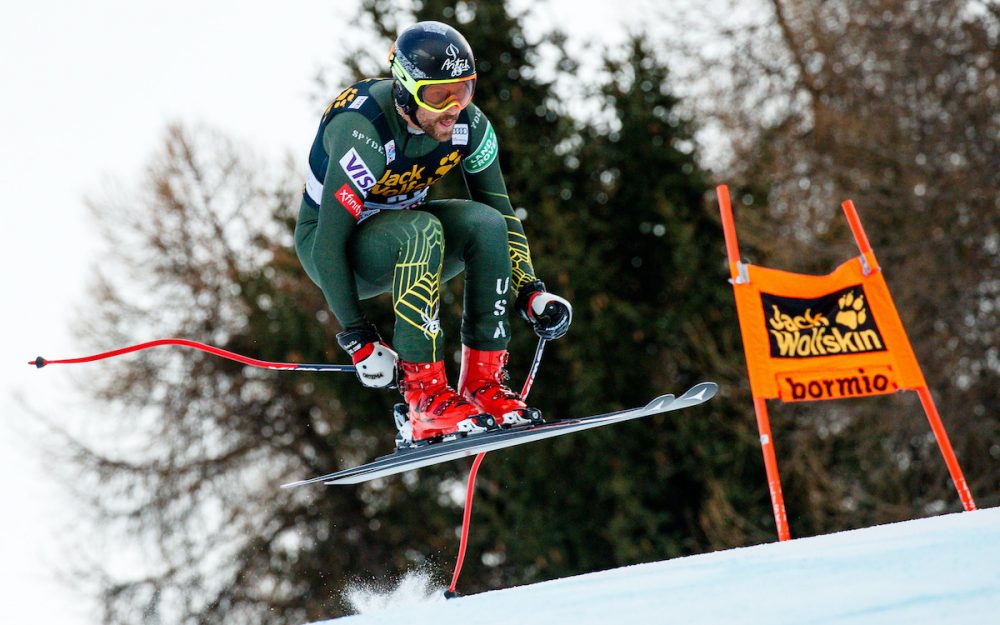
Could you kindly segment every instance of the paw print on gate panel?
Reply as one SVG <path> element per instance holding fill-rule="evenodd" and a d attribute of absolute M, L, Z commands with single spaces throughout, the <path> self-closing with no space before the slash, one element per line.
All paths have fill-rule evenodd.
<path fill-rule="evenodd" d="M 852 330 L 856 329 L 860 326 L 864 324 L 867 319 L 867 313 L 864 302 L 864 294 L 858 295 L 856 298 L 854 292 L 849 292 L 839 298 L 838 305 L 840 309 L 835 318 L 836 322 Z"/>

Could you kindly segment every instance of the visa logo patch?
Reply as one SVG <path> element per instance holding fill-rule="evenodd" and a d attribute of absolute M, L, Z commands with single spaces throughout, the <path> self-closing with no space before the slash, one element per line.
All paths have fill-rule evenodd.
<path fill-rule="evenodd" d="M 363 161 L 355 148 L 352 148 L 338 161 L 342 168 L 364 197 L 369 191 L 377 181 Z"/>

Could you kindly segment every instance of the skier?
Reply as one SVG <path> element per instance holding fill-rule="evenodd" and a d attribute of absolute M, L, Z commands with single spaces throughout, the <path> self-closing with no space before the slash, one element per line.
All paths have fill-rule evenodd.
<path fill-rule="evenodd" d="M 295 230 L 296 251 L 306 273 L 320 288 L 343 330 L 337 336 L 338 343 L 351 356 L 362 385 L 373 388 L 399 387 L 407 405 L 414 441 L 457 434 L 468 434 L 540 420 L 540 414 L 505 385 L 509 338 L 508 303 L 513 295 L 515 308 L 541 338 L 556 339 L 566 334 L 572 319 L 572 306 L 564 298 L 549 293 L 534 274 L 527 239 L 510 202 L 498 160 L 499 142 L 488 118 L 472 103 L 477 77 L 472 49 L 457 29 L 430 20 L 413 25 L 401 32 L 389 53 L 390 79 L 369 78 L 349 87 L 337 96 L 324 113 L 309 155 L 309 172 Z M 461 372 L 456 393 L 446 379 L 439 311 L 439 286 L 465 270 Z M 395 316 L 394 351 L 365 317 L 358 301 L 391 291 Z M 429 187 L 459 164 L 472 199 L 426 200 Z"/>

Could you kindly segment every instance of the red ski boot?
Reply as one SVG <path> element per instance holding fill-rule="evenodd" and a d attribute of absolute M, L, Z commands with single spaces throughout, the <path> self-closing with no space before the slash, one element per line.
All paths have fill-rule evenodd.
<path fill-rule="evenodd" d="M 412 441 L 416 442 L 433 437 L 480 433 L 497 427 L 497 421 L 466 400 L 448 385 L 443 361 L 428 363 L 412 363 L 400 360 L 403 377 L 400 388 L 408 407 L 408 418 L 412 431 Z"/>
<path fill-rule="evenodd" d="M 504 384 L 508 376 L 505 368 L 508 358 L 507 350 L 485 351 L 463 346 L 462 363 L 458 391 L 481 410 L 495 417 L 502 426 L 511 426 L 542 422 L 540 410 L 529 408 L 520 397 Z"/>

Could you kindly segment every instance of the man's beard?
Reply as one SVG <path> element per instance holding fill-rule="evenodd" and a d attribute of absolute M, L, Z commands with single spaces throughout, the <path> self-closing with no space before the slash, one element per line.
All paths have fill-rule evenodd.
<path fill-rule="evenodd" d="M 439 129 L 436 122 L 441 120 L 440 118 L 432 122 L 424 122 L 419 119 L 417 115 L 417 125 L 426 134 L 433 139 L 440 142 L 450 140 L 454 126 L 454 124 L 450 127 L 446 129 Z"/>

